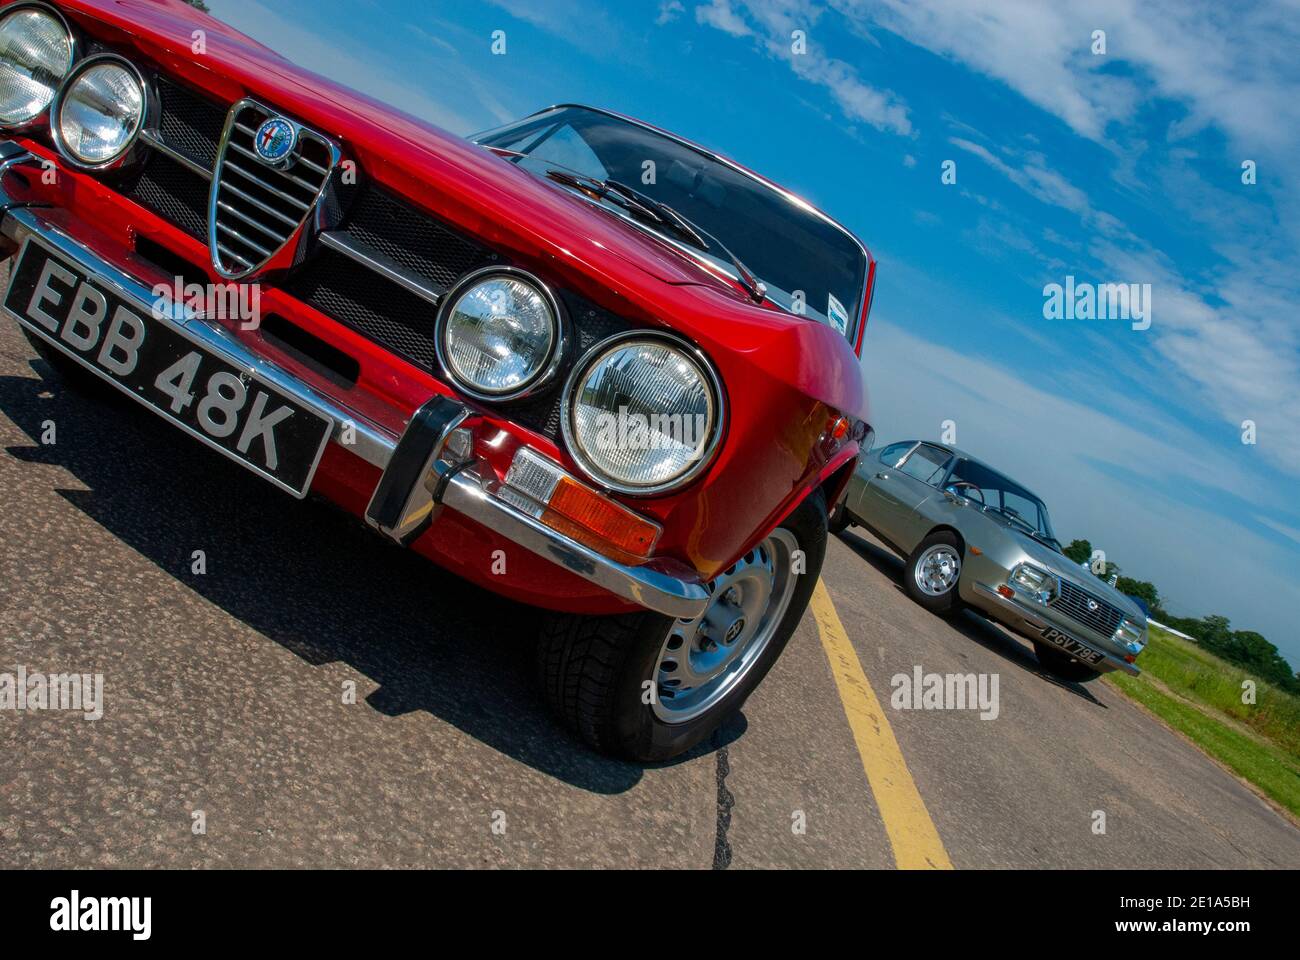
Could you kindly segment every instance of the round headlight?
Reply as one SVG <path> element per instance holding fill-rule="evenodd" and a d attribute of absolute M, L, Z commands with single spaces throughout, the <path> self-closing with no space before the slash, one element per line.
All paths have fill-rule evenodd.
<path fill-rule="evenodd" d="M 562 426 L 571 455 L 592 477 L 613 490 L 635 494 L 657 493 L 685 483 L 705 466 L 717 443 L 721 418 L 721 391 L 719 383 L 701 353 L 674 337 L 637 335 L 599 344 L 575 370 L 564 398 Z"/>
<path fill-rule="evenodd" d="M 132 144 L 143 120 L 145 96 L 139 75 L 126 62 L 113 58 L 86 61 L 61 91 L 55 105 L 52 127 L 57 142 L 67 157 L 75 163 L 90 167 L 105 166 L 120 158 Z"/>
<path fill-rule="evenodd" d="M 17 126 L 34 120 L 50 105 L 59 84 L 71 66 L 73 51 L 72 37 L 64 23 L 52 12 L 36 7 L 20 7 L 0 17 L 0 126 Z"/>
<path fill-rule="evenodd" d="M 558 303 L 542 285 L 517 272 L 491 268 L 491 272 L 472 277 L 450 295 L 441 315 L 437 338 L 437 353 L 444 369 L 466 393 L 482 399 L 497 400 L 516 398 L 528 392 L 553 372 L 560 355 L 560 324 Z"/>

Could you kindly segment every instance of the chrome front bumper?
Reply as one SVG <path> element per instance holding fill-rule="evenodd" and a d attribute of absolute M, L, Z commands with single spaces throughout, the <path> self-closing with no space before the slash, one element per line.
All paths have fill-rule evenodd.
<path fill-rule="evenodd" d="M 552 529 L 503 499 L 493 471 L 484 463 L 458 464 L 455 470 L 439 470 L 440 446 L 407 492 L 407 503 L 426 501 L 431 517 L 442 505 L 471 518 L 501 536 L 626 600 L 670 616 L 693 618 L 703 612 L 709 595 L 697 572 L 678 562 L 660 558 L 635 567 L 618 562 Z M 163 324 L 182 329 L 227 362 L 265 379 L 301 404 L 334 421 L 332 441 L 353 454 L 385 472 L 387 476 L 402 438 L 353 411 L 344 401 L 326 395 L 257 353 L 222 327 L 206 321 L 177 305 L 170 315 L 159 316 L 151 288 L 75 240 L 41 214 L 41 207 L 14 202 L 2 184 L 11 167 L 34 161 L 30 154 L 16 152 L 12 143 L 0 142 L 0 234 L 19 246 L 33 235 Z"/>
<path fill-rule="evenodd" d="M 982 601 L 981 608 L 1000 622 L 1030 640 L 1036 639 L 1035 635 L 1045 628 L 1057 626 L 1043 619 L 1038 611 L 1017 599 L 1007 598 L 988 585 L 976 581 L 974 588 L 976 596 Z M 1105 649 L 1097 642 L 1085 640 L 1077 641 L 1104 655 L 1104 662 L 1094 665 L 1102 672 L 1118 670 L 1133 676 L 1141 675 L 1139 668 Z"/>

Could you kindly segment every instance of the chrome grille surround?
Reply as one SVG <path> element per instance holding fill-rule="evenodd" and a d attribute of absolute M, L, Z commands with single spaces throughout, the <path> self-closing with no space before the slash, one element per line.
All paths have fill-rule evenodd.
<path fill-rule="evenodd" d="M 226 279 L 240 279 L 256 272 L 302 235 L 304 226 L 319 212 L 321 199 L 340 160 L 340 151 L 332 141 L 256 101 L 246 98 L 235 103 L 228 112 L 211 185 L 208 214 L 209 249 L 214 268 Z M 272 166 L 258 156 L 253 143 L 258 128 L 273 116 L 285 119 L 296 131 L 296 145 L 284 164 Z"/>
<path fill-rule="evenodd" d="M 1059 595 L 1050 602 L 1051 606 L 1066 616 L 1105 638 L 1113 636 L 1123 616 L 1122 611 L 1106 601 L 1091 594 L 1072 582 L 1061 578 Z M 1095 605 L 1095 609 L 1090 608 L 1090 603 Z"/>

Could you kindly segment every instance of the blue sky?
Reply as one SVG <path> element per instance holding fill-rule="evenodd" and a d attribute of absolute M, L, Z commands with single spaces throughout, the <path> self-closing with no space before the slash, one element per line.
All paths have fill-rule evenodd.
<path fill-rule="evenodd" d="M 1000 466 L 1047 499 L 1061 538 L 1088 537 L 1130 575 L 1158 583 L 1176 614 L 1227 614 L 1237 627 L 1262 631 L 1300 668 L 1300 496 L 1300 235 L 1300 9 L 1293 0 L 1269 4 L 1095 2 L 1069 5 L 1005 0 L 753 0 L 628 0 L 603 6 L 583 0 L 418 1 L 412 0 L 207 0 L 213 13 L 294 60 L 459 134 L 473 133 L 556 102 L 583 101 L 640 117 L 724 152 L 810 199 L 860 234 L 879 260 L 879 288 L 863 354 L 881 438 L 939 437 L 944 420 L 955 421 L 958 444 Z M 1081 282 L 1151 284 L 1151 328 L 1134 331 L 1126 320 L 1044 320 L 1043 287 L 1069 275 Z M 955 162 L 956 183 L 941 183 L 944 161 Z M 1245 420 L 1254 421 L 1257 443 L 1241 442 Z M 505 32 L 506 54 L 490 51 L 497 30 Z M 1241 182 L 1246 160 L 1255 163 L 1256 183 Z M 807 52 L 794 51 L 794 31 L 804 31 Z M 1097 30 L 1105 31 L 1105 54 L 1093 53 Z"/>

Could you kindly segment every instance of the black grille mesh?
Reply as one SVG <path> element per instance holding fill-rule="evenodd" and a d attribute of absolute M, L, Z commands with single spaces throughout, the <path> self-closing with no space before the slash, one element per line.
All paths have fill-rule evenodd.
<path fill-rule="evenodd" d="M 217 148 L 224 126 L 226 108 L 160 76 L 155 79 L 161 103 L 158 134 L 165 144 L 210 170 L 215 164 Z"/>
<path fill-rule="evenodd" d="M 194 237 L 207 241 L 207 207 L 209 182 L 170 157 L 153 150 L 137 180 L 125 192 L 126 196 L 175 224 Z"/>
<path fill-rule="evenodd" d="M 283 284 L 285 290 L 322 312 L 344 323 L 390 350 L 427 369 L 436 368 L 436 357 L 433 338 L 436 308 L 426 301 L 384 278 L 348 257 L 327 248 L 318 247 L 315 255 L 289 274 Z"/>
<path fill-rule="evenodd" d="M 349 235 L 407 269 L 433 282 L 445 291 L 458 279 L 475 268 L 493 264 L 498 258 L 493 252 L 449 229 L 436 220 L 380 189 L 369 187 L 362 189 L 350 212 L 347 229 Z"/>

